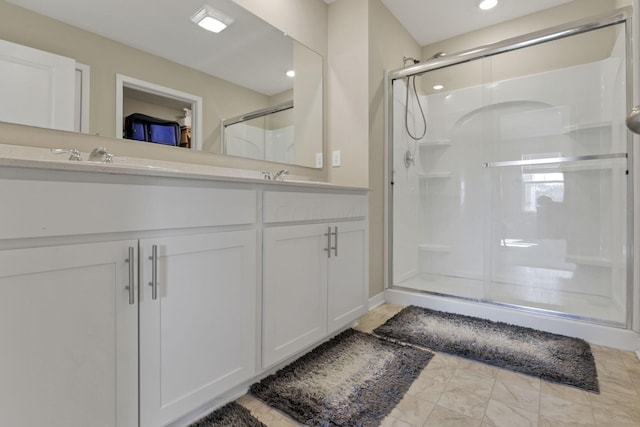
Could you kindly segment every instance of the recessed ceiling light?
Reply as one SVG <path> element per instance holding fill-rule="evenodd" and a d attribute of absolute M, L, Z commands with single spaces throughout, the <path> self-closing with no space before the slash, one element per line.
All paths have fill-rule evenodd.
<path fill-rule="evenodd" d="M 433 86 L 433 89 L 436 90 L 441 90 L 445 87 L 444 86 L 440 84 L 437 84 Z"/>
<path fill-rule="evenodd" d="M 477 5 L 477 7 L 481 9 L 482 10 L 488 10 L 493 8 L 498 4 L 498 0 L 478 0 Z"/>
<path fill-rule="evenodd" d="M 205 5 L 195 13 L 190 19 L 201 27 L 211 32 L 218 33 L 225 29 L 229 25 L 233 23 L 234 19 L 213 8 L 209 5 Z"/>
<path fill-rule="evenodd" d="M 287 76 L 291 78 L 295 77 L 295 70 L 288 70 L 286 73 Z"/>

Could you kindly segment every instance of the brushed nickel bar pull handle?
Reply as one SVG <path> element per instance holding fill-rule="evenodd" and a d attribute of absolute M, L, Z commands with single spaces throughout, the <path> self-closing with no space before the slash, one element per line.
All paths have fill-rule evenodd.
<path fill-rule="evenodd" d="M 331 231 L 331 227 L 329 226 L 327 230 L 327 233 L 324 233 L 324 236 L 327 236 L 327 247 L 323 250 L 327 251 L 328 257 L 329 258 L 331 258 L 331 249 L 333 249 L 331 246 L 331 237 L 332 233 Z"/>
<path fill-rule="evenodd" d="M 128 259 L 124 260 L 129 264 L 129 283 L 126 287 L 129 293 L 129 304 L 131 305 L 135 304 L 135 285 L 134 281 L 135 277 L 134 272 L 135 274 L 134 257 L 134 247 L 128 247 Z"/>
<path fill-rule="evenodd" d="M 334 230 L 335 241 L 334 239 L 335 246 L 333 247 L 334 251 L 334 254 L 337 258 L 338 254 L 338 228 L 336 225 L 334 228 L 335 232 Z"/>
<path fill-rule="evenodd" d="M 149 258 L 152 262 L 152 279 L 149 284 L 152 288 L 152 300 L 157 300 L 157 290 L 158 286 L 157 279 L 157 245 L 152 245 L 152 254 Z"/>

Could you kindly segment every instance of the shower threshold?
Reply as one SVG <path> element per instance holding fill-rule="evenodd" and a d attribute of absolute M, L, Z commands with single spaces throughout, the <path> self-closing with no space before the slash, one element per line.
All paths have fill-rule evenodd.
<path fill-rule="evenodd" d="M 610 297 L 563 290 L 496 282 L 491 282 L 485 285 L 482 280 L 432 274 L 415 276 L 406 280 L 393 285 L 393 289 L 412 291 L 485 303 L 507 306 L 521 310 L 530 311 L 552 316 L 567 317 L 589 322 L 625 328 L 625 307 Z"/>

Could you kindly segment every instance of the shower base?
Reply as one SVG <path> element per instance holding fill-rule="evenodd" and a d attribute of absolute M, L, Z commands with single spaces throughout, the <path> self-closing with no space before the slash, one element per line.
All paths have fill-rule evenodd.
<path fill-rule="evenodd" d="M 477 280 L 443 275 L 420 275 L 395 284 L 393 288 L 430 293 L 442 296 L 450 296 L 469 300 L 506 305 L 532 311 L 621 327 L 625 324 L 625 307 L 613 299 L 605 296 L 573 292 L 548 286 L 542 287 L 536 287 L 497 282 L 490 282 L 485 285 L 481 280 Z"/>

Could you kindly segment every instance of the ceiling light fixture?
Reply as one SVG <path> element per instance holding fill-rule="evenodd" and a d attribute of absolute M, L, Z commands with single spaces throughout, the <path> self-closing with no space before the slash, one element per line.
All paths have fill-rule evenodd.
<path fill-rule="evenodd" d="M 286 73 L 287 76 L 291 78 L 295 77 L 295 70 L 288 70 Z"/>
<path fill-rule="evenodd" d="M 225 29 L 229 25 L 233 23 L 234 19 L 215 9 L 208 5 L 205 5 L 195 13 L 190 19 L 201 27 L 211 32 L 218 33 Z"/>
<path fill-rule="evenodd" d="M 441 84 L 437 84 L 433 86 L 433 89 L 436 90 L 441 90 L 445 87 Z"/>
<path fill-rule="evenodd" d="M 482 10 L 488 10 L 493 8 L 498 4 L 498 0 L 478 0 L 477 5 L 477 7 L 481 9 Z"/>

